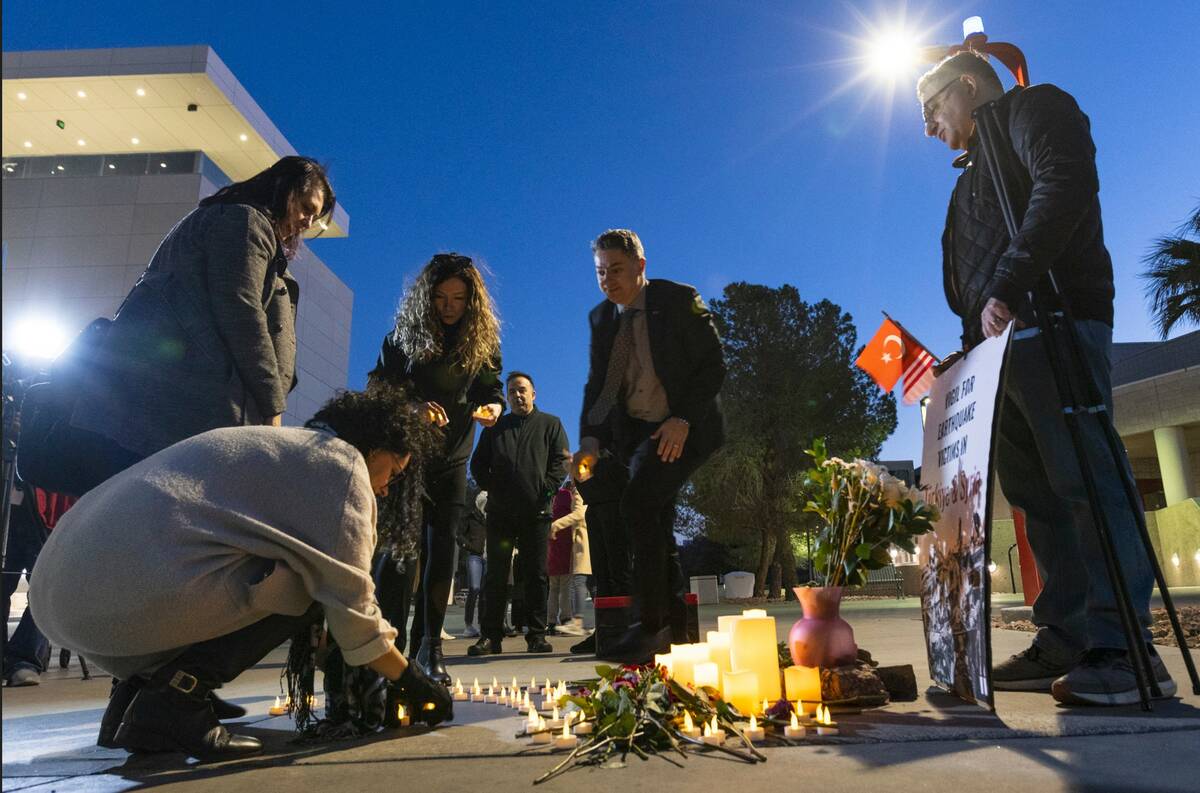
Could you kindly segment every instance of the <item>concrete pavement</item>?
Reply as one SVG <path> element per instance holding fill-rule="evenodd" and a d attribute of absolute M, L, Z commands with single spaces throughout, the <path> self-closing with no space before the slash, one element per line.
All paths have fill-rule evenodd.
<path fill-rule="evenodd" d="M 847 601 L 846 610 L 860 644 L 884 664 L 912 663 L 923 695 L 917 700 L 838 719 L 848 729 L 845 738 L 813 740 L 807 746 L 764 749 L 769 761 L 751 767 L 723 757 L 693 756 L 677 768 L 660 758 L 640 762 L 631 756 L 625 769 L 578 769 L 549 782 L 547 788 L 579 790 L 715 790 L 785 785 L 831 793 L 842 790 L 948 790 L 966 787 L 994 792 L 1040 790 L 1196 791 L 1195 757 L 1200 756 L 1200 696 L 1192 695 L 1178 650 L 1164 648 L 1161 653 L 1180 687 L 1181 698 L 1157 704 L 1151 715 L 1137 709 L 1069 709 L 1058 707 L 1048 695 L 999 692 L 994 714 L 929 688 L 917 598 L 900 601 Z M 284 654 L 279 650 L 221 692 L 251 711 L 239 729 L 262 737 L 268 752 L 255 759 L 204 766 L 175 757 L 137 757 L 93 746 L 109 685 L 107 676 L 82 682 L 75 661 L 68 670 L 51 669 L 40 687 L 3 690 L 3 791 L 122 791 L 167 785 L 173 790 L 267 791 L 298 790 L 374 791 L 397 788 L 436 791 L 487 788 L 488 793 L 526 789 L 558 760 L 515 739 L 520 724 L 513 711 L 489 705 L 458 703 L 455 722 L 432 732 L 419 727 L 353 742 L 302 747 L 291 743 L 291 722 L 265 714 L 275 697 Z M 533 656 L 515 651 L 490 660 L 464 657 L 470 639 L 446 642 L 452 675 L 471 680 L 591 677 L 594 661 L 573 660 L 565 650 L 575 639 L 559 637 L 552 656 Z M 1002 659 L 1026 646 L 1030 634 L 993 630 L 993 657 Z M 772 606 L 782 638 L 799 612 L 796 605 Z M 737 606 L 703 608 L 702 630 L 714 628 L 717 614 L 739 611 Z M 452 609 L 449 630 L 461 628 L 461 609 Z M 506 641 L 506 650 L 524 649 L 520 639 Z"/>

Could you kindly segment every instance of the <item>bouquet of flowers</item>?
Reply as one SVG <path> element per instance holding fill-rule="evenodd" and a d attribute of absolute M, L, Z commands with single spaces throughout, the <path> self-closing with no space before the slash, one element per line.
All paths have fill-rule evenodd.
<path fill-rule="evenodd" d="M 860 586 L 866 583 L 867 571 L 884 567 L 892 562 L 890 551 L 893 545 L 910 553 L 916 553 L 915 538 L 931 530 L 938 517 L 938 509 L 924 501 L 920 490 L 908 486 L 879 465 L 860 459 L 848 462 L 840 458 L 828 456 L 824 439 L 817 439 L 808 453 L 815 465 L 806 473 L 805 490 L 809 499 L 804 511 L 815 513 L 822 521 L 813 556 L 815 568 L 823 571 L 825 586 Z"/>
<path fill-rule="evenodd" d="M 741 715 L 712 689 L 693 690 L 671 679 L 661 666 L 596 666 L 598 679 L 575 685 L 575 692 L 559 699 L 559 706 L 580 712 L 574 723 L 591 722 L 592 733 L 555 767 L 536 780 L 535 784 L 549 780 L 573 765 L 621 766 L 630 752 L 644 760 L 654 753 L 670 760 L 670 755 L 687 756 L 685 748 L 700 748 L 720 751 L 750 764 L 767 759 L 745 737 L 734 720 Z M 713 721 L 728 734 L 737 738 L 742 747 L 707 745 L 681 731 L 686 717 L 696 724 L 709 724 Z"/>

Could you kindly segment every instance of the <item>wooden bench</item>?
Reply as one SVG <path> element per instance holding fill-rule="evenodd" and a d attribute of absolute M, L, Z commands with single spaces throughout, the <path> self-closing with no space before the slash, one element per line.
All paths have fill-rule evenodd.
<path fill-rule="evenodd" d="M 898 598 L 904 598 L 904 580 L 900 571 L 893 564 L 876 570 L 869 570 L 867 574 L 867 582 L 861 590 L 862 594 L 870 595 L 875 594 L 894 594 Z"/>

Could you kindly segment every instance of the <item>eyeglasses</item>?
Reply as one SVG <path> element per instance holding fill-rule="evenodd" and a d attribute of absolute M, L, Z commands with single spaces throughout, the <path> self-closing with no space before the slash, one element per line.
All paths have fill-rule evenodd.
<path fill-rule="evenodd" d="M 922 116 L 924 124 L 928 125 L 932 115 L 939 109 L 940 105 L 936 107 L 933 106 L 934 101 L 942 94 L 955 85 L 960 84 L 960 80 L 955 79 L 949 82 L 922 104 Z"/>

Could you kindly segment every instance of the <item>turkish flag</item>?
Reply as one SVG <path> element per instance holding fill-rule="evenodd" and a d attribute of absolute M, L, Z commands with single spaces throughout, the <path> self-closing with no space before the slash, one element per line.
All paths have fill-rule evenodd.
<path fill-rule="evenodd" d="M 938 360 L 899 324 L 887 317 L 855 362 L 857 366 L 866 372 L 886 392 L 892 389 L 900 378 L 904 378 L 903 399 L 904 404 L 913 404 L 928 392 L 934 379 L 933 367 Z"/>

